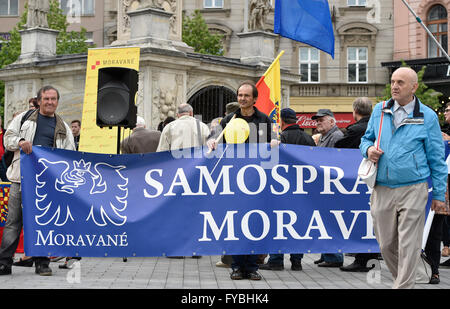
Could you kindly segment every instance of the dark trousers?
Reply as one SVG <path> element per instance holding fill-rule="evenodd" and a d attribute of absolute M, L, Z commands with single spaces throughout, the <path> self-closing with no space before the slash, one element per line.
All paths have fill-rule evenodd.
<path fill-rule="evenodd" d="M 6 175 L 7 170 L 4 160 L 0 160 L 0 177 L 1 181 L 5 182 L 9 182 L 9 181 Z"/>
<path fill-rule="evenodd" d="M 231 265 L 233 261 L 232 258 L 232 256 L 230 255 L 222 255 L 221 258 L 222 263 L 229 265 Z"/>
<path fill-rule="evenodd" d="M 11 266 L 13 262 L 13 258 L 14 254 L 17 249 L 20 239 L 20 234 L 23 226 L 21 196 L 20 184 L 16 183 L 12 183 L 9 195 L 8 212 L 7 220 L 4 228 L 0 250 L 0 264 Z M 42 264 L 48 265 L 50 261 L 48 257 L 37 257 L 33 258 L 37 265 Z"/>
<path fill-rule="evenodd" d="M 270 254 L 268 261 L 268 264 L 271 265 L 280 265 L 284 266 L 284 254 Z M 296 264 L 300 264 L 304 255 L 302 254 L 290 254 L 290 260 L 293 265 Z"/>
<path fill-rule="evenodd" d="M 258 266 L 257 262 L 258 258 L 258 255 L 233 255 L 232 258 L 233 259 L 232 268 L 234 270 L 240 270 L 240 271 L 245 273 L 249 273 L 257 271 L 259 267 Z"/>
<path fill-rule="evenodd" d="M 450 216 L 445 216 L 445 217 L 443 221 L 442 241 L 444 246 L 450 247 Z"/>
<path fill-rule="evenodd" d="M 432 274 L 439 274 L 438 270 L 441 257 L 441 251 L 440 249 L 443 232 L 443 223 L 447 216 L 443 215 L 435 214 L 433 220 L 429 234 L 425 249 L 425 253 L 429 259 L 432 263 L 431 267 L 432 271 Z"/>

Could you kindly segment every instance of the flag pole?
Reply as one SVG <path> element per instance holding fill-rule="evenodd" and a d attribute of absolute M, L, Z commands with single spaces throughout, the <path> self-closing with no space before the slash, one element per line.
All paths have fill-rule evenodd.
<path fill-rule="evenodd" d="M 260 79 L 256 84 L 257 87 L 264 79 L 264 76 L 268 74 L 271 70 L 273 67 L 285 52 L 286 51 L 282 50 L 279 55 L 275 59 L 266 71 Z"/>
<path fill-rule="evenodd" d="M 266 75 L 268 75 L 275 65 L 279 62 L 280 58 L 284 55 L 285 51 L 286 50 L 282 50 L 278 56 L 275 59 L 263 75 L 256 84 L 256 87 L 260 87 L 259 86 L 264 80 Z M 279 120 L 278 121 L 276 125 L 277 126 L 276 130 L 278 139 L 280 139 L 280 135 L 279 133 L 280 129 L 280 125 L 279 122 L 280 118 L 281 102 L 279 102 L 279 106 L 277 109 L 277 116 Z M 280 101 L 281 99 L 281 92 L 280 94 Z M 280 82 L 281 84 L 281 79 Z"/>
<path fill-rule="evenodd" d="M 409 10 L 415 17 L 417 21 L 425 30 L 431 39 L 436 43 L 438 47 L 445 56 L 450 63 L 450 57 L 440 44 L 436 39 L 429 29 L 425 26 L 421 19 L 414 11 L 409 5 L 406 1 L 407 0 L 402 0 L 402 2 L 406 5 Z"/>
<path fill-rule="evenodd" d="M 283 56 L 285 52 L 286 51 L 282 50 L 279 55 L 275 59 L 269 67 L 264 75 L 268 73 L 277 62 L 281 57 L 282 56 Z"/>

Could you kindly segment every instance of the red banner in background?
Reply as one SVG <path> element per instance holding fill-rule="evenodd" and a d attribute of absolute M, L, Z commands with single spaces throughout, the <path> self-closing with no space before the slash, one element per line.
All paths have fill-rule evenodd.
<path fill-rule="evenodd" d="M 6 222 L 8 211 L 9 192 L 10 188 L 10 183 L 0 183 L 0 244 L 1 246 L 1 241 L 2 239 L 4 226 Z M 19 253 L 24 253 L 23 244 L 23 231 L 22 231 L 20 236 L 20 240 L 16 252 Z"/>
<path fill-rule="evenodd" d="M 317 124 L 316 121 L 311 119 L 311 117 L 315 115 L 317 113 L 297 113 L 297 120 L 298 118 L 297 124 L 302 128 L 316 128 Z M 345 128 L 350 125 L 354 123 L 355 123 L 355 121 L 352 113 L 334 113 L 335 119 L 336 119 L 336 123 L 339 128 Z"/>

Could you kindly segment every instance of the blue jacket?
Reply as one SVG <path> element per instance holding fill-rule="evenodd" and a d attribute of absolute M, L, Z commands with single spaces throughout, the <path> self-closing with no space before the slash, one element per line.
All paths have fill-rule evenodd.
<path fill-rule="evenodd" d="M 384 115 L 380 147 L 384 153 L 380 158 L 378 165 L 377 185 L 393 188 L 426 182 L 428 177 L 431 176 L 433 189 L 433 199 L 445 201 L 447 173 L 447 167 L 445 163 L 445 148 L 437 116 L 435 112 L 423 104 L 416 98 L 413 112 L 395 129 L 393 121 L 393 113 L 394 99 L 387 101 L 386 106 L 382 111 L 382 103 L 376 105 L 370 118 L 366 132 L 361 140 L 360 149 L 363 156 L 367 158 L 367 149 L 373 145 L 378 136 L 381 115 L 383 111 Z"/>

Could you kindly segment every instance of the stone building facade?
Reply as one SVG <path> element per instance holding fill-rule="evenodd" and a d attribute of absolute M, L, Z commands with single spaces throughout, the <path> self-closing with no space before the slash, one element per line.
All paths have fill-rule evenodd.
<path fill-rule="evenodd" d="M 381 62 L 392 61 L 394 38 L 393 0 L 329 0 L 336 41 L 334 58 L 307 45 L 271 34 L 273 27 L 275 1 L 267 0 L 264 5 L 268 7 L 257 30 L 272 40 L 269 50 L 273 60 L 282 49 L 286 52 L 281 59 L 283 107 L 290 106 L 303 118 L 325 107 L 348 118 L 352 110 L 351 104 L 356 96 L 367 96 L 373 98 L 380 96 L 389 78 L 389 70 L 381 66 Z M 227 92 L 234 92 L 239 82 L 244 79 L 258 80 L 268 66 L 268 61 L 251 62 L 252 57 L 244 57 L 249 48 L 243 48 L 246 35 L 254 30 L 252 4 L 254 0 L 158 0 L 165 11 L 172 13 L 170 33 L 171 47 L 163 52 L 154 46 L 143 49 L 141 78 L 143 82 L 139 112 L 155 127 L 158 121 L 173 112 L 175 106 L 181 102 L 188 101 L 204 89 L 210 87 L 224 87 Z M 0 73 L 0 78 L 7 81 L 7 102 L 5 120 L 9 119 L 14 111 L 26 106 L 25 101 L 43 84 L 54 83 L 62 88 L 62 109 L 69 119 L 80 118 L 84 86 L 84 75 L 87 55 L 70 56 L 58 56 L 53 59 L 46 59 L 38 63 L 12 67 Z M 139 0 L 92 0 L 94 4 L 95 18 L 99 24 L 87 27 L 90 16 L 82 16 L 80 25 L 98 32 L 98 37 L 93 33 L 93 41 L 99 46 L 127 46 L 130 38 L 130 27 L 127 12 L 140 6 Z M 200 10 L 210 30 L 223 35 L 225 57 L 208 56 L 196 54 L 181 41 L 181 24 L 182 14 L 190 15 L 196 10 Z M 342 126 L 348 125 L 348 121 L 343 121 Z M 149 104 L 152 108 L 143 108 Z"/>
<path fill-rule="evenodd" d="M 450 62 L 429 36 L 425 30 L 416 20 L 414 16 L 402 2 L 394 2 L 394 8 L 393 13 L 395 18 L 394 31 L 394 48 L 393 61 L 389 61 L 382 64 L 391 72 L 402 65 L 403 61 L 417 71 L 426 65 L 426 69 L 423 80 L 428 87 L 443 94 L 440 98 L 442 109 L 437 111 L 443 115 L 443 109 L 447 102 L 450 102 Z M 408 2 L 413 11 L 419 16 L 425 26 L 427 26 L 448 55 L 449 48 L 448 35 L 448 26 L 450 23 L 450 1 L 446 0 L 412 0 Z"/>
<path fill-rule="evenodd" d="M 382 92 L 389 80 L 389 71 L 380 64 L 392 60 L 393 48 L 394 19 L 393 10 L 394 0 L 329 0 L 335 35 L 335 58 L 299 42 L 277 36 L 275 40 L 275 55 L 282 50 L 286 51 L 281 60 L 281 67 L 292 74 L 300 75 L 296 83 L 290 87 L 290 106 L 301 116 L 306 119 L 320 108 L 331 108 L 334 112 L 347 114 L 342 116 L 347 119 L 352 110 L 352 103 L 355 97 L 366 96 L 372 98 L 375 104 L 376 96 L 381 96 Z M 199 8 L 211 30 L 224 35 L 224 43 L 225 55 L 232 58 L 241 58 L 242 53 L 239 34 L 248 30 L 247 23 L 251 15 L 245 4 L 250 1 L 232 0 L 215 1 L 223 5 L 210 8 L 201 7 L 207 1 L 199 0 L 187 0 L 184 5 L 184 12 L 189 15 Z M 270 31 L 273 27 L 275 1 L 265 23 L 265 30 Z M 344 120 L 342 127 L 349 123 Z"/>

